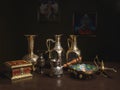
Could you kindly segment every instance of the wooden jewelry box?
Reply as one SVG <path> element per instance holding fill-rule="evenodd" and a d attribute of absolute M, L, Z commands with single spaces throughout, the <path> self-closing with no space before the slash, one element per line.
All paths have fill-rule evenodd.
<path fill-rule="evenodd" d="M 15 60 L 13 61 L 9 61 L 5 62 L 5 70 L 4 74 L 9 78 L 12 80 L 17 79 L 28 77 L 31 77 L 32 75 L 31 71 L 32 73 L 32 63 L 29 62 L 24 60 Z"/>

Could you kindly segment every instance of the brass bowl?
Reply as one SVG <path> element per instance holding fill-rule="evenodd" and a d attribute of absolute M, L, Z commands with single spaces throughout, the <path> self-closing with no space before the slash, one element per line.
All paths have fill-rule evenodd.
<path fill-rule="evenodd" d="M 72 65 L 68 67 L 68 71 L 71 73 L 72 77 L 79 79 L 89 79 L 94 77 L 96 72 L 98 71 L 97 67 L 95 65 L 87 64 L 76 64 Z"/>

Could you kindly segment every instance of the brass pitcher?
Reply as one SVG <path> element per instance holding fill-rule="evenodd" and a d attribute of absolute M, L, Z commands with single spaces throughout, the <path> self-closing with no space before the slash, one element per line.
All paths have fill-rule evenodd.
<path fill-rule="evenodd" d="M 66 59 L 68 63 L 69 61 L 69 54 L 71 53 L 75 53 L 79 58 L 80 54 L 81 54 L 79 49 L 77 45 L 77 35 L 70 35 L 70 36 L 67 40 L 68 44 L 68 48 L 69 48 L 66 53 Z"/>
<path fill-rule="evenodd" d="M 52 51 L 56 51 L 58 55 L 58 59 L 61 60 L 61 55 L 62 57 L 61 53 L 62 55 L 63 48 L 62 48 L 60 40 L 62 35 L 61 34 L 59 35 L 55 35 L 55 40 L 51 39 L 47 39 L 46 42 L 46 43 L 48 50 L 49 54 L 49 58 L 51 58 L 51 53 Z M 50 47 L 51 43 L 49 42 L 55 43 L 55 45 L 53 49 L 50 49 Z"/>
<path fill-rule="evenodd" d="M 33 71 L 35 71 L 35 66 L 37 62 L 38 56 L 39 55 L 34 54 L 34 39 L 36 35 L 24 35 L 27 37 L 28 43 L 28 54 L 23 57 L 23 59 L 28 61 L 32 63 L 33 65 Z"/>
<path fill-rule="evenodd" d="M 62 55 L 63 49 L 61 45 L 60 38 L 61 40 L 61 35 L 55 35 L 55 40 L 51 39 L 47 39 L 46 42 L 46 43 L 48 50 L 51 67 L 50 70 L 50 76 L 54 76 L 61 77 L 61 76 L 63 73 L 63 69 L 61 68 L 62 64 Z M 54 51 L 57 53 L 58 57 L 57 58 L 50 55 L 56 54 L 51 52 L 55 52 Z M 55 45 L 53 49 L 50 49 L 50 47 L 52 43 L 55 43 Z"/>

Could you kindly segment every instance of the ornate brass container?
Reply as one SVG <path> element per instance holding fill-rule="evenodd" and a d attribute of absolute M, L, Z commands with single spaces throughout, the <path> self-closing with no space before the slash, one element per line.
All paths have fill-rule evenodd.
<path fill-rule="evenodd" d="M 24 35 L 27 37 L 28 43 L 28 54 L 23 57 L 23 59 L 28 61 L 32 63 L 33 65 L 33 71 L 35 71 L 35 67 L 38 57 L 38 55 L 34 54 L 34 39 L 36 35 Z"/>
<path fill-rule="evenodd" d="M 47 39 L 46 43 L 48 50 L 49 54 L 49 58 L 51 58 L 51 52 L 56 51 L 58 55 L 58 60 L 62 60 L 61 59 L 62 54 L 61 56 L 63 49 L 61 45 L 60 38 L 61 40 L 61 34 L 59 35 L 55 35 L 55 40 L 51 39 Z M 51 43 L 49 42 L 55 43 L 55 45 L 53 49 L 50 49 L 50 45 Z"/>
<path fill-rule="evenodd" d="M 61 45 L 60 38 L 61 40 L 61 35 L 55 35 L 55 40 L 51 39 L 47 39 L 46 44 L 48 49 L 50 62 L 51 66 L 51 70 L 50 74 L 53 76 L 54 75 L 58 77 L 60 77 L 61 74 L 63 74 L 63 69 L 61 68 L 62 62 L 62 53 L 63 49 Z M 58 57 L 57 58 L 52 56 L 53 54 L 50 53 L 55 51 L 57 53 Z M 53 49 L 50 49 L 50 47 L 51 43 L 49 42 L 55 43 L 55 45 Z"/>
<path fill-rule="evenodd" d="M 66 58 L 68 62 L 69 61 L 69 57 L 70 53 L 75 53 L 77 56 L 78 58 L 80 55 L 80 51 L 77 45 L 77 36 L 75 35 L 70 35 L 70 36 L 67 41 L 68 41 L 68 49 L 66 54 Z"/>
<path fill-rule="evenodd" d="M 9 78 L 12 80 L 24 78 L 29 77 L 33 76 L 32 75 L 31 70 L 32 72 L 32 63 L 29 62 L 24 60 L 11 60 L 13 61 L 8 61 L 4 63 L 5 67 L 5 69 L 4 74 Z"/>

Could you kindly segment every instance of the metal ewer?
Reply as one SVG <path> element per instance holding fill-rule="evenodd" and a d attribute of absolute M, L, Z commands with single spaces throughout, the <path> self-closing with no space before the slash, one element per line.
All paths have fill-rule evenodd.
<path fill-rule="evenodd" d="M 67 39 L 68 45 L 68 49 L 66 53 L 66 59 L 68 63 L 69 61 L 69 54 L 71 53 L 75 53 L 79 58 L 80 54 L 81 54 L 79 49 L 77 45 L 77 36 L 75 35 L 69 35 L 71 36 Z"/>
<path fill-rule="evenodd" d="M 50 62 L 51 64 L 51 69 L 50 74 L 51 76 L 55 76 L 60 77 L 63 73 L 63 69 L 61 68 L 62 64 L 62 55 L 63 49 L 61 45 L 60 38 L 61 40 L 61 34 L 59 35 L 55 35 L 55 40 L 51 39 L 47 39 L 46 44 L 48 49 Z M 50 53 L 55 51 L 56 52 L 57 52 L 58 57 L 56 58 L 52 57 L 54 58 L 51 58 L 53 54 Z M 55 45 L 53 49 L 50 49 L 50 44 L 51 46 L 50 42 L 55 43 Z"/>

